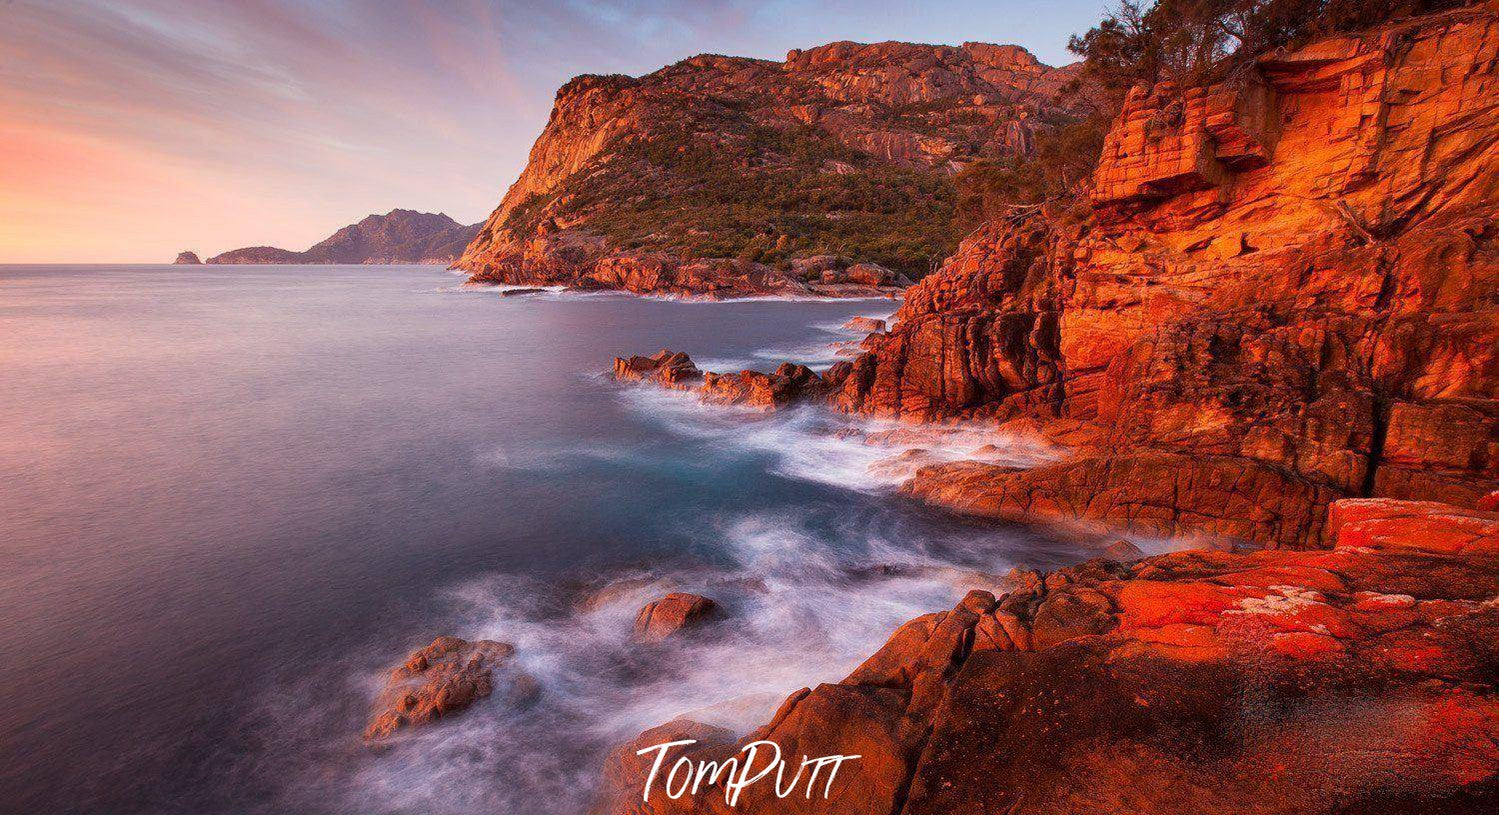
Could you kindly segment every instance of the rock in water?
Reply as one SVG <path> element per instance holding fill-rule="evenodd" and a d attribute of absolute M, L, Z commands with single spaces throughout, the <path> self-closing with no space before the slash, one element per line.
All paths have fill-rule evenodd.
<path fill-rule="evenodd" d="M 675 592 L 647 604 L 640 610 L 633 627 L 632 638 L 638 642 L 655 643 L 700 625 L 718 613 L 720 608 L 716 602 L 709 598 L 694 594 Z"/>
<path fill-rule="evenodd" d="M 859 316 L 852 318 L 842 326 L 845 330 L 864 333 L 877 333 L 885 331 L 886 327 L 886 320 Z"/>
<path fill-rule="evenodd" d="M 687 354 L 664 349 L 652 357 L 638 356 L 614 359 L 613 374 L 618 381 L 632 381 L 649 383 L 672 389 L 686 390 L 696 386 L 704 376 Z"/>
<path fill-rule="evenodd" d="M 733 374 L 706 373 L 699 393 L 704 403 L 750 407 L 768 411 L 782 408 L 820 394 L 823 379 L 804 365 L 784 363 L 771 374 L 749 370 Z"/>
<path fill-rule="evenodd" d="M 428 646 L 413 653 L 403 665 L 393 670 L 386 687 L 378 699 L 375 713 L 364 732 L 365 740 L 378 740 L 390 736 L 402 727 L 423 725 L 467 708 L 476 701 L 489 696 L 494 688 L 494 671 L 506 665 L 514 653 L 514 647 L 509 644 L 485 640 L 470 642 L 456 637 L 440 636 Z"/>
<path fill-rule="evenodd" d="M 191 251 L 185 251 L 178 254 L 174 261 L 174 265 L 200 265 L 201 261 L 197 255 Z"/>
<path fill-rule="evenodd" d="M 832 383 L 802 364 L 784 363 L 771 373 L 748 370 L 732 373 L 701 372 L 686 353 L 663 350 L 652 356 L 619 357 L 614 360 L 613 375 L 618 381 L 647 383 L 674 390 L 696 392 L 703 403 L 754 408 L 769 411 L 824 397 Z"/>

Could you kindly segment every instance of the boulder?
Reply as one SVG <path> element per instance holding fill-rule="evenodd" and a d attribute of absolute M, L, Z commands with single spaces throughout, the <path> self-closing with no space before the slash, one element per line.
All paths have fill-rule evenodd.
<path fill-rule="evenodd" d="M 642 607 L 634 623 L 632 637 L 635 641 L 645 643 L 656 643 L 697 627 L 710 620 L 719 613 L 720 608 L 716 602 L 709 598 L 689 593 L 673 592 Z"/>
<path fill-rule="evenodd" d="M 896 283 L 897 274 L 893 271 L 877 264 L 865 262 L 851 265 L 844 272 L 844 280 L 839 282 L 845 282 L 874 287 L 882 287 L 891 286 Z"/>
<path fill-rule="evenodd" d="M 856 316 L 844 323 L 842 328 L 848 331 L 868 334 L 886 331 L 886 320 L 860 316 Z"/>
<path fill-rule="evenodd" d="M 515 649 L 510 644 L 484 640 L 470 642 L 456 637 L 440 636 L 426 647 L 412 653 L 405 663 L 391 672 L 386 685 L 377 700 L 375 712 L 364 732 L 364 739 L 374 741 L 385 739 L 404 727 L 428 724 L 463 710 L 479 700 L 487 697 L 494 691 L 494 672 L 508 664 Z M 517 677 L 514 689 L 524 694 L 532 682 L 528 677 Z"/>
<path fill-rule="evenodd" d="M 664 349 L 653 356 L 636 356 L 614 359 L 613 375 L 616 380 L 644 382 L 672 389 L 686 390 L 696 386 L 703 376 L 687 354 Z"/>

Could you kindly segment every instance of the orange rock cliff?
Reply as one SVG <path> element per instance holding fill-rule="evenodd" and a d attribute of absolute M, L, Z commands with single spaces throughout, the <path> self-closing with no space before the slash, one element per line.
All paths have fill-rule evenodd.
<path fill-rule="evenodd" d="M 1038 217 L 1016 225 L 994 224 L 965 244 L 945 269 L 910 292 L 893 332 L 875 337 L 843 377 L 837 403 L 847 410 L 925 420 L 960 417 L 1032 420 L 1079 450 L 1055 467 L 1016 473 L 961 465 L 922 473 L 911 492 L 958 509 L 1003 517 L 1102 518 L 1157 533 L 1215 532 L 1287 547 L 1318 544 L 1328 501 L 1351 496 L 1433 499 L 1469 506 L 1492 488 L 1499 471 L 1499 303 L 1499 76 L 1499 33 L 1492 8 L 1461 11 L 1264 56 L 1241 83 L 1176 93 L 1171 87 L 1132 93 L 1107 140 L 1087 217 Z"/>

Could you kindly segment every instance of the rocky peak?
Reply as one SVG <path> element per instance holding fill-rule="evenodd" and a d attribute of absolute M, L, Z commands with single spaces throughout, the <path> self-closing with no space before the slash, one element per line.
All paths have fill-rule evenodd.
<path fill-rule="evenodd" d="M 185 251 L 178 254 L 174 262 L 175 265 L 200 265 L 201 261 L 194 251 Z"/>
<path fill-rule="evenodd" d="M 456 265 L 483 282 L 612 286 L 600 270 L 617 262 L 666 269 L 665 276 L 628 275 L 630 282 L 653 291 L 683 293 L 677 268 L 691 262 L 749 261 L 767 281 L 783 277 L 796 260 L 817 256 L 846 256 L 850 265 L 868 260 L 907 274 L 923 273 L 954 246 L 950 173 L 965 162 L 1027 153 L 1035 130 L 1067 119 L 1070 111 L 1055 98 L 1072 73 L 1051 69 L 1017 46 L 839 42 L 789 53 L 785 62 L 707 54 L 695 56 L 641 77 L 581 76 L 565 84 L 525 169 Z M 686 286 L 688 294 L 744 290 L 707 281 L 708 289 Z M 782 293 L 800 288 L 781 281 L 771 287 Z"/>

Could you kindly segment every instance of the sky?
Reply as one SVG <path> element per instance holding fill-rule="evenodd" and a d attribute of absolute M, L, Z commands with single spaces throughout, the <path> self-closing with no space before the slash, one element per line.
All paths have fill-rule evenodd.
<path fill-rule="evenodd" d="M 522 169 L 531 144 L 544 126 L 557 87 L 582 72 L 641 74 L 701 52 L 781 59 L 787 50 L 838 40 L 950 43 L 977 41 L 1022 44 L 1050 65 L 1070 63 L 1065 41 L 1098 20 L 1108 0 L 827 1 L 547 0 L 383 0 L 0 0 L 0 263 L 159 263 L 189 249 L 205 257 L 242 246 L 271 245 L 299 251 L 365 215 L 403 208 L 445 213 L 466 224 L 484 219 Z"/>

